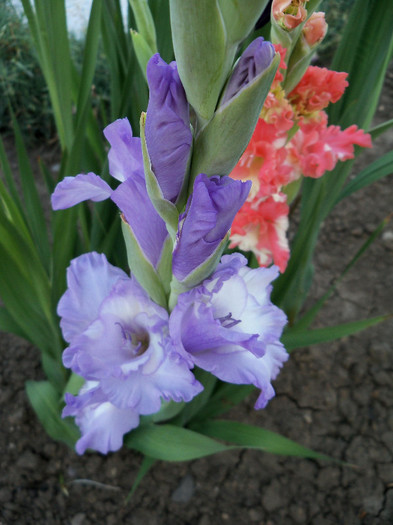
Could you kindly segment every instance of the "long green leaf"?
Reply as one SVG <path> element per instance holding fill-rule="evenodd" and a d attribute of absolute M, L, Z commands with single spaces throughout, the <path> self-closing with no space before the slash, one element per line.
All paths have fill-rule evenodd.
<path fill-rule="evenodd" d="M 288 351 L 291 351 L 300 348 L 322 343 L 334 341 L 341 338 L 349 336 L 375 325 L 392 318 L 393 314 L 388 314 L 371 318 L 342 324 L 330 327 L 322 328 L 311 330 L 303 330 L 289 329 L 282 337 L 282 342 Z"/>
<path fill-rule="evenodd" d="M 71 94 L 71 62 L 68 38 L 64 0 L 52 0 L 48 2 L 44 0 L 35 0 L 33 10 L 30 0 L 21 0 L 35 44 L 39 61 L 48 87 L 59 137 L 63 150 L 71 147 L 73 134 Z"/>
<path fill-rule="evenodd" d="M 378 125 L 368 130 L 373 140 L 377 139 L 376 138 L 384 133 L 393 127 L 393 119 L 391 119 Z"/>
<path fill-rule="evenodd" d="M 26 381 L 26 390 L 29 400 L 41 423 L 44 427 L 49 436 L 56 440 L 61 441 L 65 443 L 73 449 L 75 443 L 79 436 L 79 432 L 71 419 L 62 419 L 60 415 L 60 402 L 58 393 L 52 385 L 46 381 Z"/>
<path fill-rule="evenodd" d="M 0 331 L 2 331 L 15 334 L 25 339 L 29 339 L 21 326 L 17 323 L 4 306 L 0 306 Z"/>
<path fill-rule="evenodd" d="M 93 78 L 95 70 L 100 34 L 100 28 L 102 9 L 102 0 L 93 0 L 91 8 L 88 26 L 85 40 L 84 53 L 77 105 L 78 110 L 77 125 L 81 115 L 84 111 L 90 97 Z"/>
<path fill-rule="evenodd" d="M 305 447 L 277 433 L 261 428 L 237 422 L 221 420 L 209 420 L 204 422 L 198 423 L 192 426 L 197 430 L 208 436 L 249 448 L 255 448 L 270 453 L 284 455 L 332 461 L 334 459 Z"/>
<path fill-rule="evenodd" d="M 3 141 L 0 136 L 0 167 L 4 175 L 5 180 L 8 188 L 10 197 L 11 197 L 15 207 L 17 208 L 19 213 L 18 215 L 23 218 L 23 221 L 26 225 L 26 220 L 24 207 L 21 200 L 20 195 L 16 187 L 13 173 L 6 154 Z"/>
<path fill-rule="evenodd" d="M 347 184 L 341 192 L 336 201 L 336 204 L 348 196 L 382 178 L 393 173 L 393 151 L 390 151 L 375 161 L 362 171 L 352 180 Z"/>
<path fill-rule="evenodd" d="M 232 449 L 233 448 L 219 443 L 199 433 L 177 426 L 166 424 L 168 425 L 150 425 L 140 427 L 130 432 L 126 437 L 124 441 L 127 446 L 136 450 L 152 458 L 168 461 L 188 461 Z"/>
<path fill-rule="evenodd" d="M 18 159 L 20 177 L 28 222 L 42 262 L 47 270 L 49 267 L 50 252 L 49 243 L 43 207 L 39 197 L 33 173 L 31 169 L 28 156 L 18 124 L 12 113 L 12 119 Z"/>
<path fill-rule="evenodd" d="M 393 17 L 393 3 L 376 0 L 355 2 L 332 65 L 333 70 L 349 72 L 349 86 L 340 101 L 329 107 L 329 121 L 345 127 L 355 123 L 367 129 L 376 109 L 386 70 L 393 48 L 393 34 L 391 24 Z"/>
<path fill-rule="evenodd" d="M 227 412 L 242 401 L 254 391 L 255 387 L 252 385 L 237 385 L 225 383 L 221 383 L 207 404 L 204 405 L 195 415 L 191 422 L 207 420 Z"/>

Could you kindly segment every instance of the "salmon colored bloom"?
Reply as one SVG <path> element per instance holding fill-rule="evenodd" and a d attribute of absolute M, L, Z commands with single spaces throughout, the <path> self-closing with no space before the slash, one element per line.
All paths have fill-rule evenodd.
<path fill-rule="evenodd" d="M 327 118 L 314 125 L 307 123 L 303 128 L 302 124 L 289 145 L 290 153 L 289 155 L 293 162 L 295 158 L 299 164 L 302 175 L 314 178 L 319 178 L 327 171 L 333 170 L 338 161 L 344 161 L 354 157 L 354 144 L 358 145 L 362 147 L 371 147 L 371 136 L 360 129 L 353 125 L 344 130 L 337 126 L 326 126 Z"/>
<path fill-rule="evenodd" d="M 286 135 L 287 131 L 293 127 L 294 123 L 294 112 L 292 106 L 285 97 L 285 93 L 281 86 L 279 86 L 270 92 L 266 98 L 261 114 L 261 117 L 266 123 L 273 124 L 276 130 L 279 134 Z"/>
<path fill-rule="evenodd" d="M 236 216 L 231 229 L 230 243 L 230 248 L 238 247 L 244 251 L 252 251 L 256 256 L 261 266 L 269 266 L 273 261 L 279 268 L 281 272 L 285 271 L 290 254 L 288 242 L 286 235 L 288 227 L 288 218 L 289 208 L 286 202 L 286 196 L 283 194 L 276 194 L 265 199 L 251 202 L 247 201 L 240 210 Z"/>
<path fill-rule="evenodd" d="M 353 125 L 343 131 L 337 126 L 328 126 L 328 116 L 323 110 L 330 102 L 336 102 L 342 95 L 348 83 L 346 79 L 348 73 L 340 73 L 323 68 L 310 66 L 300 82 L 290 94 L 286 94 L 280 83 L 284 78 L 280 71 L 286 68 L 284 58 L 287 50 L 281 46 L 276 44 L 275 48 L 281 55 L 281 63 L 270 91 L 266 99 L 258 122 L 250 142 L 231 174 L 233 178 L 252 181 L 252 187 L 246 202 L 235 217 L 231 230 L 230 247 L 238 246 L 241 250 L 254 252 L 262 266 L 268 266 L 273 262 L 284 272 L 289 256 L 289 249 L 286 233 L 288 226 L 288 206 L 282 189 L 303 176 L 315 178 L 321 177 L 325 172 L 333 170 L 337 163 L 354 157 L 354 145 L 371 148 L 371 136 Z M 317 23 L 317 16 L 311 23 Z"/>
<path fill-rule="evenodd" d="M 327 107 L 330 102 L 334 103 L 338 101 L 343 94 L 345 89 L 348 85 L 346 78 L 348 74 L 344 72 L 338 72 L 315 66 L 309 66 L 300 82 L 288 96 L 289 101 L 295 106 L 297 111 L 302 115 L 306 115 L 313 112 L 322 110 Z"/>
<path fill-rule="evenodd" d="M 293 169 L 285 162 L 287 154 L 285 147 L 286 132 L 284 137 L 280 138 L 280 134 L 274 124 L 270 124 L 259 118 L 258 122 L 251 141 L 237 164 L 231 174 L 231 177 L 243 181 L 251 180 L 252 186 L 249 196 L 247 200 L 250 201 L 271 195 L 278 192 L 282 187 L 290 183 L 293 179 L 292 175 Z"/>

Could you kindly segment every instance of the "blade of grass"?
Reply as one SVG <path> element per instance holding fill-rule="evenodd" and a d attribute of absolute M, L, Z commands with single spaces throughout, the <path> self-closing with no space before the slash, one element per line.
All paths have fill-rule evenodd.
<path fill-rule="evenodd" d="M 377 139 L 376 138 L 384 133 L 393 127 L 393 119 L 391 119 L 387 121 L 372 128 L 368 131 L 370 134 L 373 140 Z"/>
<path fill-rule="evenodd" d="M 126 504 L 128 503 L 143 479 L 149 471 L 156 461 L 155 459 L 148 456 L 144 456 L 142 463 L 135 478 L 134 482 L 131 489 L 126 498 L 125 503 Z"/>
<path fill-rule="evenodd" d="M 391 219 L 392 215 L 390 215 L 383 220 L 365 242 L 346 266 L 340 276 L 336 279 L 334 281 L 327 291 L 302 317 L 292 328 L 293 331 L 306 329 L 312 322 L 322 307 L 335 291 L 343 279 L 361 257 L 378 237 Z"/>
<path fill-rule="evenodd" d="M 355 178 L 346 185 L 338 196 L 335 204 L 361 189 L 384 177 L 393 173 L 393 151 L 390 151 L 372 163 L 358 174 Z"/>

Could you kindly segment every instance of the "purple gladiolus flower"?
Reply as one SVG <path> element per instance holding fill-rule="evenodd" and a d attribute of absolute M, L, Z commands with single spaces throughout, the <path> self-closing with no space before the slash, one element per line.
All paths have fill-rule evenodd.
<path fill-rule="evenodd" d="M 111 145 L 108 156 L 110 174 L 122 183 L 114 191 L 107 183 L 94 173 L 80 174 L 74 177 L 65 177 L 56 187 L 52 197 L 52 206 L 55 210 L 68 208 L 86 200 L 100 201 L 110 198 L 119 207 L 130 227 L 133 231 L 138 242 L 147 259 L 156 267 L 160 259 L 163 244 L 168 234 L 164 222 L 158 214 L 151 202 L 147 192 L 144 176 L 141 142 L 140 138 L 132 136 L 132 130 L 127 118 L 117 120 L 105 128 L 104 133 Z"/>
<path fill-rule="evenodd" d="M 186 172 L 191 149 L 192 139 L 189 117 L 189 108 L 185 93 L 178 74 L 176 63 L 172 62 L 168 65 L 157 53 L 149 61 L 147 65 L 147 77 L 150 89 L 145 131 L 147 147 L 153 170 L 162 191 L 165 199 L 175 202 L 182 187 Z"/>
<path fill-rule="evenodd" d="M 280 274 L 277 267 L 252 269 L 246 266 L 247 260 L 239 253 L 228 256 L 224 256 L 213 275 L 197 287 L 180 295 L 170 318 L 170 333 L 176 345 L 183 348 L 195 365 L 210 372 L 226 382 L 238 384 L 253 384 L 262 390 L 254 408 L 264 408 L 269 400 L 275 395 L 271 382 L 277 376 L 282 365 L 289 357 L 279 339 L 286 321 L 286 315 L 270 302 L 271 282 Z"/>
<path fill-rule="evenodd" d="M 263 39 L 262 37 L 258 37 L 248 46 L 239 59 L 225 88 L 220 104 L 223 105 L 239 93 L 241 89 L 250 83 L 269 67 L 275 55 L 275 50 L 273 44 Z"/>
<path fill-rule="evenodd" d="M 61 325 L 65 338 L 70 344 L 63 354 L 63 364 L 85 379 L 86 383 L 76 398 L 68 393 L 63 416 L 74 415 L 83 435 L 75 448 L 81 454 L 89 447 L 105 453 L 119 449 L 124 434 L 139 424 L 139 415 L 155 414 L 160 408 L 162 400 L 189 401 L 203 389 L 194 377 L 187 362 L 175 349 L 168 333 L 168 312 L 152 301 L 138 283 L 119 269 L 109 264 L 104 256 L 93 252 L 79 257 L 72 261 L 67 273 L 68 288 L 58 304 L 58 314 L 62 317 Z"/>
<path fill-rule="evenodd" d="M 245 201 L 251 187 L 251 181 L 244 182 L 225 176 L 218 176 L 208 177 L 201 173 L 195 180 L 193 192 L 188 201 L 185 213 L 180 217 L 176 244 L 173 254 L 173 273 L 179 281 L 183 280 L 192 272 L 212 255 L 228 232 L 236 214 Z"/>

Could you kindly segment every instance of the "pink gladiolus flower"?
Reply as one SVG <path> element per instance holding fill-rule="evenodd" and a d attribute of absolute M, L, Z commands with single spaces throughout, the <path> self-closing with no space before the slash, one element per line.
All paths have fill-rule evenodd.
<path fill-rule="evenodd" d="M 286 236 L 286 232 L 288 228 L 288 216 L 289 208 L 286 202 L 286 196 L 283 194 L 276 194 L 267 198 L 252 202 L 246 202 L 236 216 L 231 228 L 230 245 L 230 249 L 238 246 L 241 250 L 254 252 L 261 266 L 267 266 L 274 262 L 279 268 L 281 272 L 285 271 L 289 257 L 289 246 Z"/>
<path fill-rule="evenodd" d="M 307 43 L 311 47 L 312 47 L 318 44 L 323 40 L 326 35 L 328 27 L 325 18 L 325 12 L 314 12 L 306 22 L 303 28 L 302 32 Z"/>
<path fill-rule="evenodd" d="M 231 229 L 231 247 L 237 246 L 242 250 L 254 252 L 262 266 L 267 266 L 273 262 L 284 272 L 289 256 L 289 250 L 286 232 L 288 225 L 288 207 L 285 196 L 282 192 L 283 188 L 303 176 L 317 178 L 334 168 L 338 162 L 353 158 L 355 144 L 364 147 L 371 147 L 371 136 L 353 125 L 343 131 L 337 126 L 328 126 L 327 114 L 323 110 L 329 103 L 338 101 L 348 84 L 346 80 L 347 73 L 340 73 L 323 68 L 310 66 L 300 82 L 290 94 L 286 95 L 280 83 L 284 79 L 280 69 L 286 69 L 284 60 L 286 49 L 276 44 L 275 48 L 281 55 L 281 64 L 266 100 L 250 143 L 231 174 L 233 178 L 252 181 L 252 188 L 247 200 L 236 216 Z M 321 17 L 315 16 L 311 23 L 320 24 Z M 293 198 L 293 189 L 288 194 Z"/>
<path fill-rule="evenodd" d="M 300 114 L 307 114 L 324 109 L 330 102 L 334 103 L 338 101 L 343 94 L 345 89 L 348 85 L 346 78 L 348 74 L 344 72 L 338 72 L 310 65 L 300 82 L 288 96 L 289 101 L 294 105 Z"/>
<path fill-rule="evenodd" d="M 282 88 L 279 86 L 270 92 L 266 98 L 262 111 L 261 116 L 264 121 L 269 124 L 273 124 L 279 135 L 286 135 L 287 131 L 293 127 L 294 123 L 294 112 L 292 107 L 285 97 L 285 93 Z"/>

